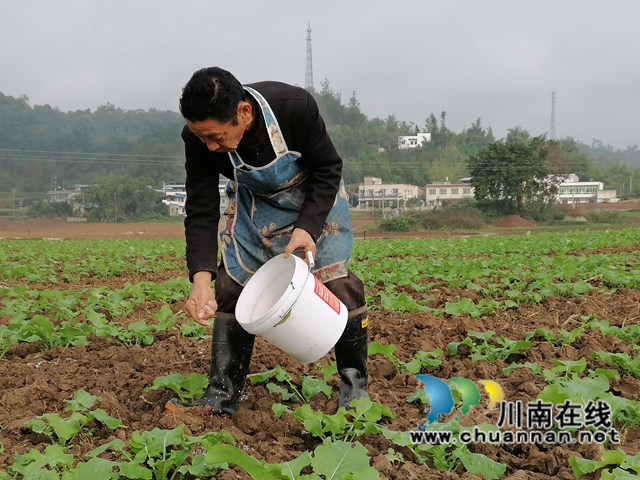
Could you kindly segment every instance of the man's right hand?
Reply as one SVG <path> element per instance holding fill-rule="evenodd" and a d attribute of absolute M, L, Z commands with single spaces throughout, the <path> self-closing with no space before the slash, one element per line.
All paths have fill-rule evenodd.
<path fill-rule="evenodd" d="M 217 304 L 214 298 L 213 290 L 211 286 L 211 273 L 206 271 L 194 273 L 193 282 L 193 287 L 190 295 L 185 304 L 185 309 L 191 318 L 197 323 L 204 326 L 210 326 L 209 320 L 214 317 L 217 309 Z"/>

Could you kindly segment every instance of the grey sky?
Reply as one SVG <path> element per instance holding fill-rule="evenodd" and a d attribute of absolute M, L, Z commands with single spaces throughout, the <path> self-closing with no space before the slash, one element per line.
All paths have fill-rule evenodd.
<path fill-rule="evenodd" d="M 176 0 L 0 0 L 0 92 L 10 96 L 28 95 L 31 104 L 48 104 L 67 110 L 94 108 L 107 102 L 126 109 L 153 108 L 176 110 L 180 90 L 195 69 L 216 64 L 233 72 L 244 83 L 269 79 L 304 85 L 307 21 L 312 25 L 314 82 L 317 89 L 325 77 L 346 102 L 356 89 L 363 112 L 371 118 L 395 113 L 398 119 L 414 122 L 421 128 L 430 112 L 447 111 L 447 125 L 457 132 L 481 116 L 483 125 L 492 127 L 497 137 L 505 136 L 507 127 L 522 126 L 535 135 L 550 131 L 550 94 L 557 91 L 556 118 L 557 137 L 571 136 L 589 144 L 594 137 L 617 148 L 640 143 L 640 53 L 640 2 L 636 0 L 483 0 L 469 1 L 297 0 Z"/>

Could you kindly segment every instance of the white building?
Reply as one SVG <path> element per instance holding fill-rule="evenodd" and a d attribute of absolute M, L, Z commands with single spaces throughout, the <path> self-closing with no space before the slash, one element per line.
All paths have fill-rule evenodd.
<path fill-rule="evenodd" d="M 400 206 L 401 200 L 404 205 L 406 201 L 413 198 L 424 199 L 424 189 L 414 185 L 406 184 L 382 183 L 382 179 L 378 177 L 364 177 L 363 184 L 359 185 L 358 208 L 365 208 L 384 205 L 394 207 Z"/>
<path fill-rule="evenodd" d="M 426 194 L 425 198 L 425 202 L 427 206 L 434 208 L 441 206 L 443 201 L 458 201 L 465 198 L 474 198 L 474 187 L 469 183 L 462 183 L 452 184 L 445 180 L 444 182 L 429 184 L 425 185 L 425 190 Z"/>
<path fill-rule="evenodd" d="M 162 202 L 169 207 L 169 216 L 186 216 L 185 206 L 187 196 L 186 191 L 186 187 L 184 183 L 163 183 L 162 192 L 163 193 Z M 221 216 L 228 207 L 228 199 L 225 192 L 225 188 L 228 180 L 220 176 L 219 178 L 218 189 L 220 197 L 220 212 Z"/>
<path fill-rule="evenodd" d="M 75 184 L 73 190 L 54 190 L 47 192 L 49 202 L 68 202 L 75 196 L 79 195 L 85 190 L 92 186 L 92 185 Z"/>
<path fill-rule="evenodd" d="M 429 142 L 431 139 L 431 133 L 419 133 L 414 136 L 398 136 L 398 148 L 403 149 L 414 148 L 422 145 L 423 142 Z"/>
<path fill-rule="evenodd" d="M 604 183 L 595 181 L 591 182 L 580 182 L 578 176 L 574 174 L 563 175 L 561 183 L 558 184 L 558 194 L 557 203 L 567 204 L 586 203 L 614 203 L 619 201 L 616 190 L 604 190 Z"/>

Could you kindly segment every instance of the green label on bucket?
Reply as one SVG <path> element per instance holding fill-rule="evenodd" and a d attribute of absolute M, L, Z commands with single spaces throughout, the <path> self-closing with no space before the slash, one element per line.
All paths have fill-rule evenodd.
<path fill-rule="evenodd" d="M 277 323 L 274 327 L 282 324 L 286 322 L 290 316 L 291 315 L 291 311 L 289 311 L 282 319 L 282 320 Z"/>

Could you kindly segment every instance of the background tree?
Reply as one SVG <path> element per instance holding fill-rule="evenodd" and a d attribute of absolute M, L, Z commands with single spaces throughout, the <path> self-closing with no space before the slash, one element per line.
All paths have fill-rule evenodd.
<path fill-rule="evenodd" d="M 548 171 L 546 159 L 547 155 L 546 142 L 542 137 L 535 137 L 528 144 L 520 143 L 505 144 L 498 142 L 491 144 L 476 155 L 470 157 L 467 163 L 473 182 L 478 207 L 485 212 L 504 214 L 521 214 L 539 212 L 551 207 L 558 188 L 547 180 Z"/>
<path fill-rule="evenodd" d="M 78 196 L 74 200 L 85 205 L 89 213 L 89 219 L 104 222 L 113 222 L 139 220 L 143 215 L 168 215 L 167 207 L 160 202 L 161 194 L 149 187 L 152 182 L 151 178 L 133 178 L 127 175 L 110 174 L 97 180 L 96 184 Z"/>

